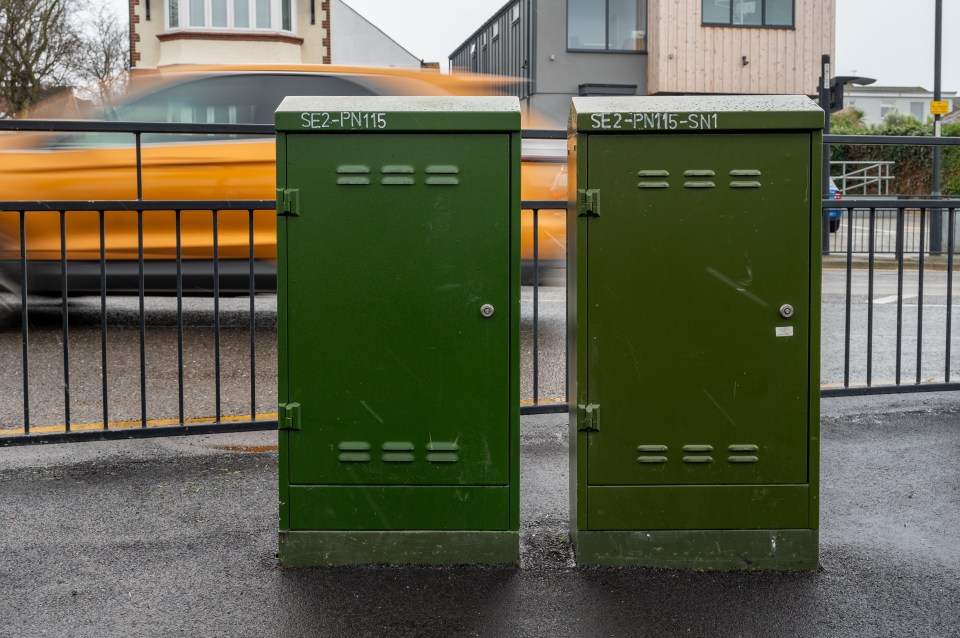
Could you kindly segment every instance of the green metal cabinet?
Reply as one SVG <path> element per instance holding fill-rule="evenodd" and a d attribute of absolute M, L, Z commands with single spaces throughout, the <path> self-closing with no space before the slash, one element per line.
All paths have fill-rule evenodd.
<path fill-rule="evenodd" d="M 569 390 L 571 398 L 571 526 L 578 562 L 716 569 L 812 569 L 818 566 L 819 271 L 819 175 L 823 111 L 803 96 L 573 98 L 570 123 L 570 209 L 568 223 Z"/>
<path fill-rule="evenodd" d="M 519 517 L 519 106 L 516 98 L 287 97 L 277 111 L 280 562 L 285 565 L 356 563 L 496 563 L 517 561 Z"/>

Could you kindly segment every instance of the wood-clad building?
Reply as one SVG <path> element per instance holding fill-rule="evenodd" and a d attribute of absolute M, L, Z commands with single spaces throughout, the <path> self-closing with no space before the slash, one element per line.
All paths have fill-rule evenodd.
<path fill-rule="evenodd" d="M 835 53 L 835 0 L 794 0 L 792 25 L 716 25 L 705 22 L 703 8 L 708 0 L 650 0 L 647 93 L 768 94 L 813 94 L 817 92 L 821 55 Z M 750 3 L 763 6 L 759 0 Z"/>

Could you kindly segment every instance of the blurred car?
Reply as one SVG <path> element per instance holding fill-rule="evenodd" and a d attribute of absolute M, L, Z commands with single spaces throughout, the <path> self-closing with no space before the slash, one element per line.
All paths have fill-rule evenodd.
<path fill-rule="evenodd" d="M 829 227 L 829 232 L 836 232 L 840 227 L 842 215 L 842 210 L 838 208 L 828 209 Z M 842 200 L 842 193 L 836 185 L 833 179 L 830 179 L 829 184 L 829 199 L 838 200 Z"/>
<path fill-rule="evenodd" d="M 328 66 L 256 66 L 174 67 L 135 76 L 134 86 L 122 99 L 94 114 L 93 119 L 123 122 L 158 122 L 212 124 L 272 124 L 277 106 L 286 95 L 480 95 L 497 93 L 502 77 L 462 74 L 447 75 L 421 70 Z M 132 200 L 137 198 L 136 158 L 132 135 L 121 133 L 58 133 L 0 135 L 0 200 Z M 275 198 L 275 147 L 273 137 L 217 134 L 146 134 L 142 135 L 142 196 L 144 200 L 265 200 Z M 59 212 L 31 211 L 26 214 L 25 242 L 29 292 L 35 295 L 61 295 L 61 242 Z M 98 212 L 71 212 L 66 215 L 65 233 L 69 295 L 100 294 L 100 221 Z M 104 251 L 108 294 L 135 294 L 139 290 L 137 213 L 108 210 L 104 215 Z M 142 215 L 145 290 L 148 295 L 176 293 L 176 253 L 175 212 L 149 212 Z M 207 295 L 213 290 L 213 225 L 211 211 L 181 211 L 181 251 L 184 294 Z M 218 261 L 221 295 L 246 294 L 249 289 L 250 214 L 246 211 L 218 212 Z M 531 154 L 522 164 L 522 198 L 539 200 L 566 199 L 564 161 Z M 276 226 L 274 209 L 253 212 L 254 257 L 257 291 L 275 288 Z M 10 287 L 20 280 L 19 214 L 0 211 L 0 280 Z M 540 256 L 546 263 L 563 261 L 565 216 L 544 212 L 539 219 Z M 522 261 L 532 263 L 532 214 L 522 215 Z"/>

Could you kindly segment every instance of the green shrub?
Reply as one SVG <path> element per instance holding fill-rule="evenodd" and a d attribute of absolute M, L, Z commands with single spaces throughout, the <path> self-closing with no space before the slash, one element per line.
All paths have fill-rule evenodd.
<path fill-rule="evenodd" d="M 831 161 L 894 161 L 891 172 L 895 177 L 890 186 L 890 193 L 902 195 L 928 195 L 932 189 L 932 147 L 893 145 L 831 145 Z M 831 132 L 840 135 L 932 136 L 933 132 L 933 123 L 920 123 L 913 117 L 895 112 L 889 113 L 881 125 L 865 126 L 862 121 L 863 112 L 856 109 L 846 109 L 831 116 Z M 945 195 L 955 196 L 960 194 L 960 147 L 943 147 L 941 151 L 941 192 Z M 947 137 L 960 137 L 960 124 L 943 125 L 942 136 Z"/>

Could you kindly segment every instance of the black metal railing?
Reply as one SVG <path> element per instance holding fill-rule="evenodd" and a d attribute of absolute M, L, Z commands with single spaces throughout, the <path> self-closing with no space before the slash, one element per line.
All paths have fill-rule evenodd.
<path fill-rule="evenodd" d="M 826 397 L 904 392 L 960 390 L 960 383 L 951 380 L 951 373 L 958 363 L 952 360 L 953 312 L 953 278 L 955 263 L 957 221 L 960 199 L 901 200 L 892 208 L 888 199 L 845 200 L 839 232 L 846 231 L 836 243 L 839 247 L 824 262 L 824 287 L 830 280 L 830 267 L 839 266 L 843 272 L 842 312 L 843 340 L 842 378 L 836 378 L 837 370 L 824 369 L 821 377 L 825 385 L 820 392 Z M 930 219 L 937 214 L 945 220 L 946 250 L 938 255 L 929 248 Z M 932 299 L 932 308 L 943 308 L 943 322 L 938 327 L 939 339 L 925 335 L 925 310 Z M 822 328 L 827 336 L 823 343 L 831 343 L 830 331 L 835 329 L 835 313 L 831 313 L 830 291 L 825 289 L 821 301 L 823 311 Z M 892 218 L 893 238 L 888 238 L 879 232 L 879 215 Z M 916 311 L 912 318 L 905 314 L 908 300 L 915 300 Z M 932 296 L 926 286 L 931 275 L 936 277 L 936 291 Z M 838 208 L 836 200 L 823 200 L 824 211 Z M 915 343 L 912 361 L 907 356 L 905 341 Z M 878 278 L 882 278 L 886 294 L 877 298 Z M 860 238 L 854 231 L 855 225 L 866 224 L 866 230 Z M 877 361 L 878 345 L 888 346 L 881 351 L 882 361 Z M 909 379 L 904 372 L 910 365 L 913 369 Z M 909 294 L 904 290 L 907 282 L 911 287 Z M 908 230 L 908 221 L 916 227 Z"/>
<path fill-rule="evenodd" d="M 0 219 L 11 218 L 17 258 L 3 263 L 5 280 L 15 287 L 20 343 L 7 330 L 4 343 L 8 377 L 16 368 L 23 408 L 17 423 L 0 428 L 0 445 L 274 429 L 276 417 L 257 385 L 257 374 L 275 365 L 275 353 L 258 353 L 264 341 L 257 331 L 273 323 L 270 315 L 258 326 L 257 315 L 274 300 L 262 294 L 275 292 L 273 274 L 260 272 L 256 254 L 255 213 L 275 210 L 275 200 L 143 200 L 142 137 L 155 134 L 190 134 L 195 138 L 272 137 L 272 127 L 256 125 L 153 124 L 50 121 L 0 121 L 0 130 L 115 133 L 133 136 L 138 198 L 129 200 L 77 201 L 0 201 Z M 823 396 L 960 389 L 953 379 L 952 312 L 958 199 L 861 199 L 823 200 L 825 237 L 824 346 Z M 566 217 L 566 200 L 522 201 L 522 215 L 530 216 L 532 256 L 524 266 L 522 414 L 565 413 L 565 306 L 564 265 L 559 258 L 548 264 L 553 285 L 544 288 L 545 267 L 541 245 L 544 215 Z M 203 327 L 212 339 L 212 410 L 188 408 L 185 400 L 197 382 L 188 379 L 186 327 Z M 176 245 L 169 270 L 155 277 L 156 260 L 144 255 L 144 219 L 169 218 Z M 210 228 L 210 268 L 198 273 L 196 260 L 183 259 L 182 226 L 185 214 L 203 216 Z M 120 264 L 108 254 L 107 220 L 114 216 L 135 216 L 137 239 L 136 258 Z M 137 329 L 135 343 L 130 350 L 111 353 L 111 337 L 127 328 L 112 329 L 108 317 L 120 303 L 113 294 L 115 282 L 123 282 L 137 306 L 124 311 L 123 321 Z M 35 259 L 30 250 L 30 218 L 47 214 L 60 225 L 56 258 Z M 94 216 L 98 239 L 97 256 L 71 259 L 69 221 L 78 215 Z M 220 229 L 226 214 L 246 216 L 247 241 L 245 258 L 222 259 Z M 32 414 L 37 388 L 32 387 L 32 335 L 39 331 L 46 341 L 35 345 L 48 355 L 53 342 L 60 351 L 38 363 L 45 372 L 42 394 L 43 419 Z M 958 140 L 827 136 L 829 144 L 956 144 Z M 151 346 L 173 353 L 174 382 L 152 385 Z M 230 296 L 228 367 L 249 381 L 224 380 L 223 303 Z M 51 315 L 31 293 L 55 280 L 59 305 Z M 139 404 L 117 418 L 111 408 L 113 396 L 135 395 Z M 931 250 L 930 231 L 934 219 L 946 230 L 946 250 Z M 199 293 L 212 301 L 212 309 L 195 312 L 185 309 L 186 299 Z M 157 293 L 175 299 L 175 308 L 147 309 Z M 527 131 L 524 139 L 563 139 L 561 131 Z M 71 315 L 71 301 L 76 293 L 91 295 L 87 306 Z M 829 210 L 842 210 L 837 232 L 829 233 Z M 158 392 L 177 409 L 157 415 Z M 563 156 L 526 158 L 527 162 L 566 163 Z M 184 287 L 187 276 L 205 281 L 200 290 Z M 71 287 L 80 269 L 88 275 L 86 286 Z M 944 321 L 931 330 L 931 315 L 939 315 L 942 306 Z M 75 314 L 87 317 L 78 333 Z M 174 316 L 175 335 L 163 322 Z M 209 378 L 210 368 L 200 362 L 199 372 Z M 61 387 L 56 401 L 51 400 L 53 386 Z M 4 393 L 15 391 L 7 378 Z M 545 319 L 543 307 L 555 304 Z M 924 302 L 935 300 L 935 312 Z M 50 370 L 62 366 L 58 378 Z M 161 325 L 150 324 L 159 315 Z"/>
<path fill-rule="evenodd" d="M 958 198 L 896 197 L 859 197 L 822 201 L 823 213 L 824 290 L 821 298 L 824 353 L 821 375 L 823 397 L 891 393 L 960 390 L 960 384 L 952 380 L 952 372 L 960 363 L 953 360 L 953 275 L 955 264 Z M 825 135 L 825 145 L 960 146 L 960 137 Z M 829 364 L 838 359 L 830 352 L 838 322 L 842 327 L 842 366 Z M 832 303 L 836 295 L 832 290 L 836 270 L 842 271 L 841 304 Z M 829 219 L 831 210 L 842 213 L 832 230 Z M 936 322 L 931 329 L 931 314 Z"/>
<path fill-rule="evenodd" d="M 256 271 L 254 211 L 275 211 L 275 200 L 143 200 L 143 136 L 191 134 L 194 140 L 273 136 L 273 127 L 254 125 L 166 124 L 81 121 L 0 121 L 0 129 L 68 134 L 103 133 L 131 135 L 135 154 L 137 200 L 70 201 L 28 200 L 0 201 L 0 216 L 15 216 L 17 253 L 16 266 L 5 279 L 15 285 L 20 328 L 20 364 L 22 412 L 18 423 L 0 428 L 0 445 L 113 439 L 274 429 L 278 423 L 271 409 L 258 409 L 257 364 L 257 293 L 275 293 L 275 280 Z M 185 298 L 199 293 L 185 289 L 185 269 L 196 284 L 196 260 L 183 259 L 183 215 L 189 212 L 193 219 L 202 214 L 209 221 L 211 259 L 201 292 L 212 298 L 212 414 L 188 410 L 184 401 L 190 389 L 185 372 Z M 523 201 L 523 214 L 532 215 L 534 249 L 531 264 L 523 264 L 532 274 L 532 335 L 529 339 L 530 384 L 521 407 L 523 414 L 566 411 L 563 389 L 555 387 L 548 397 L 541 396 L 540 312 L 541 268 L 539 244 L 541 212 L 566 212 L 564 200 Z M 243 365 L 249 380 L 249 409 L 245 410 L 235 400 L 224 410 L 221 300 L 225 287 L 229 296 L 248 296 L 246 319 L 248 357 Z M 50 360 L 43 360 L 43 424 L 35 428 L 36 383 L 31 371 L 31 339 L 40 282 L 44 295 L 56 290 L 59 299 L 57 335 L 50 334 L 49 319 L 43 328 L 46 337 L 59 343 L 59 378 L 54 379 Z M 147 310 L 147 300 L 157 294 L 175 297 L 175 387 L 151 388 L 147 343 L 160 340 L 159 348 L 174 350 L 173 334 L 152 340 L 148 332 L 152 316 Z M 165 283 L 153 272 L 158 262 L 144 257 L 144 218 L 173 217 L 171 232 L 175 238 L 174 271 L 168 271 Z M 221 214 L 239 212 L 247 216 L 248 239 L 245 271 L 236 259 L 222 260 L 219 234 Z M 137 251 L 135 263 L 118 264 L 108 253 L 107 219 L 127 215 L 136 217 Z M 99 347 L 88 347 L 78 355 L 71 341 L 76 334 L 70 302 L 77 294 L 99 297 L 95 310 Z M 129 351 L 111 354 L 111 328 L 108 316 L 117 304 L 118 284 L 121 292 L 136 297 L 136 306 L 125 319 L 137 325 L 136 345 Z M 59 225 L 58 259 L 36 260 L 30 252 L 29 219 L 52 214 Z M 70 257 L 68 226 L 77 215 L 95 216 L 98 258 L 79 261 Z M 125 413 L 118 420 L 111 408 L 113 395 L 139 394 L 137 418 Z M 524 138 L 563 139 L 561 131 L 525 131 Z M 52 411 L 49 390 L 62 384 L 62 404 L 57 414 Z M 562 162 L 563 158 L 534 157 L 525 161 Z M 89 278 L 77 287 L 75 274 L 82 269 Z M 156 408 L 159 404 L 176 405 L 175 415 Z M 227 262 L 231 267 L 229 286 L 221 271 Z M 83 366 L 70 377 L 75 358 L 83 360 Z M 133 365 L 137 370 L 136 381 L 124 372 Z M 77 376 L 83 379 L 83 391 L 77 392 Z M 92 404 L 99 404 L 99 413 L 93 418 Z M 82 404 L 80 419 L 72 406 Z M 94 330 L 92 321 L 80 333 Z M 239 349 L 234 339 L 229 350 Z"/>
<path fill-rule="evenodd" d="M 0 446 L 28 442 L 56 442 L 86 439 L 110 439 L 221 431 L 268 429 L 276 427 L 276 418 L 257 418 L 256 350 L 257 342 L 255 319 L 258 288 L 254 255 L 254 211 L 275 209 L 274 200 L 162 201 L 90 201 L 0 202 L 0 215 L 17 215 L 19 231 L 19 274 L 13 278 L 19 286 L 22 393 L 22 425 L 20 435 L 0 436 Z M 28 259 L 27 215 L 49 212 L 58 214 L 60 244 L 56 272 L 59 279 L 61 320 L 59 340 L 62 350 L 63 422 L 59 432 L 38 434 L 32 433 L 30 353 L 32 287 L 31 269 L 53 265 L 50 261 L 38 262 Z M 176 426 L 153 425 L 148 417 L 147 400 L 147 364 L 146 261 L 144 255 L 143 218 L 151 214 L 174 215 L 175 252 L 177 404 Z M 111 424 L 110 403 L 110 364 L 108 358 L 108 298 L 113 291 L 107 258 L 105 221 L 107 213 L 137 215 L 138 254 L 136 263 L 139 390 L 139 431 L 131 429 L 129 420 L 123 428 Z M 93 429 L 88 422 L 76 431 L 71 407 L 74 398 L 71 378 L 70 269 L 81 264 L 68 259 L 67 217 L 86 213 L 97 215 L 99 237 L 99 355 L 101 420 Z M 182 214 L 184 210 L 208 212 L 211 223 L 212 269 L 213 329 L 214 416 L 208 419 L 188 417 L 185 411 L 184 350 L 184 261 L 182 251 Z M 221 399 L 222 368 L 220 311 L 221 291 L 219 216 L 222 211 L 242 211 L 247 215 L 249 236 L 246 289 L 249 300 L 249 376 L 250 418 L 224 420 Z"/>

